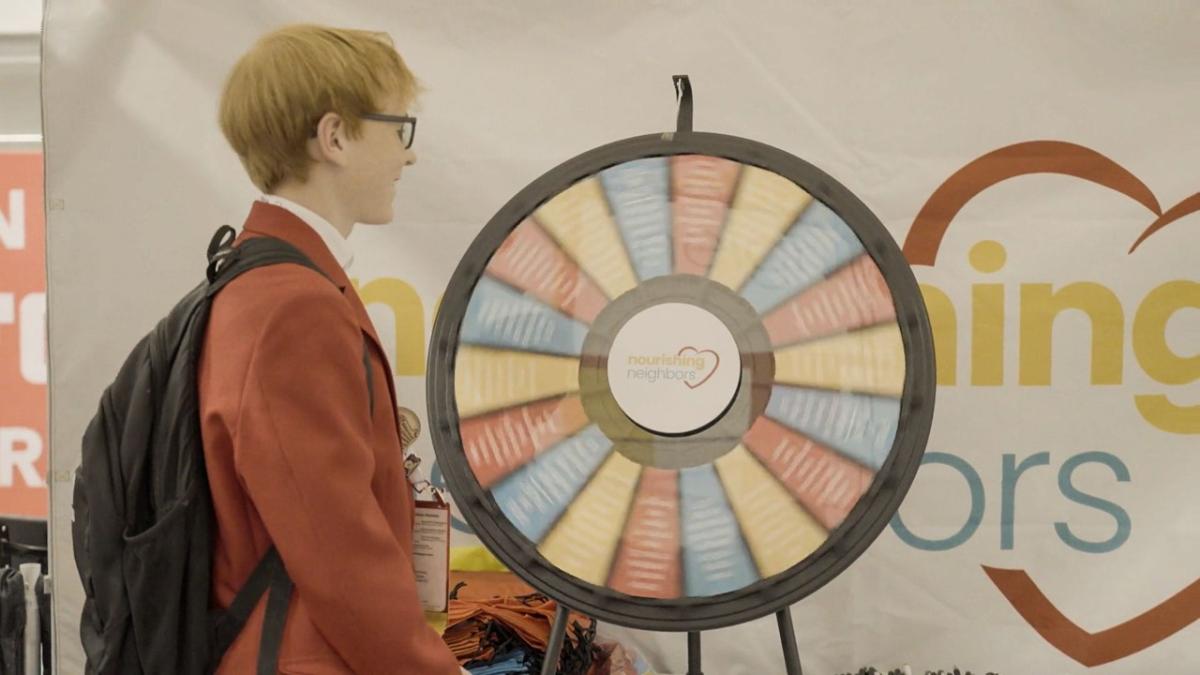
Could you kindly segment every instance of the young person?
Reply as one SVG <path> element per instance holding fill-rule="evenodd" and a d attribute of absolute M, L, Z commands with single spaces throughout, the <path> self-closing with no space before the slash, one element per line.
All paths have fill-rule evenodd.
<path fill-rule="evenodd" d="M 413 498 L 405 470 L 390 367 L 367 312 L 344 271 L 353 256 L 346 238 L 356 223 L 378 225 L 392 222 L 396 181 L 417 158 L 411 147 L 416 123 L 409 114 L 419 87 L 386 35 L 300 24 L 264 35 L 233 67 L 220 102 L 220 126 L 262 196 L 253 204 L 239 239 L 270 236 L 291 243 L 318 266 L 324 275 L 297 264 L 279 264 L 252 270 L 230 283 L 214 300 L 198 374 L 201 428 L 217 527 L 213 572 L 215 603 L 225 609 L 270 548 L 275 546 L 294 585 L 284 627 L 278 670 L 312 675 L 398 673 L 457 675 L 464 672 L 436 632 L 425 623 L 412 567 Z M 255 673 L 267 600 L 264 596 L 219 666 L 218 674 Z"/>

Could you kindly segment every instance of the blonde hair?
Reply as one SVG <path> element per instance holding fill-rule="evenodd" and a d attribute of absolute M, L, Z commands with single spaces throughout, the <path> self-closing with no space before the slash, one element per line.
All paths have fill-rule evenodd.
<path fill-rule="evenodd" d="M 421 88 L 385 33 L 301 24 L 283 27 L 260 38 L 232 69 L 221 97 L 219 116 L 221 131 L 241 160 L 254 185 L 267 193 L 286 180 L 307 181 L 310 161 L 306 145 L 321 117 L 330 111 L 341 116 L 351 138 L 357 136 L 363 114 L 377 112 L 387 97 L 398 94 L 406 105 L 413 102 Z"/>

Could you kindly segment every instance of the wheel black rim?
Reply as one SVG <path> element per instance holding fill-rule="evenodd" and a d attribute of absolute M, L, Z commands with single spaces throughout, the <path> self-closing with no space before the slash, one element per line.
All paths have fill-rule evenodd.
<path fill-rule="evenodd" d="M 894 240 L 861 201 L 825 173 L 786 152 L 745 139 L 707 132 L 630 138 L 583 153 L 545 174 L 511 199 L 480 232 L 453 274 L 435 322 L 429 358 L 428 401 L 435 452 L 455 502 L 481 541 L 527 583 L 573 608 L 620 625 L 653 630 L 705 630 L 755 619 L 794 603 L 832 580 L 866 550 L 895 512 L 913 479 L 928 437 L 934 402 L 934 361 L 928 318 L 915 279 Z M 606 359 L 620 330 L 646 310 L 681 304 L 672 311 L 706 312 L 726 327 L 738 358 L 687 375 L 726 376 L 730 400 L 710 423 L 680 432 L 652 431 L 616 400 L 606 376 Z M 693 234 L 679 225 L 690 196 L 674 182 L 693 163 L 737 169 L 712 241 L 689 253 L 680 242 Z M 592 289 L 561 302 L 512 276 L 512 250 L 527 251 L 533 233 L 565 255 Z M 653 209 L 644 202 L 633 203 L 613 177 L 628 169 L 637 191 L 664 165 L 670 253 L 664 274 L 661 248 L 639 238 L 622 208 Z M 572 240 L 584 227 L 552 222 L 571 187 L 599 194 L 611 227 L 622 249 L 604 258 Z M 643 505 L 669 503 L 673 494 L 678 559 L 645 577 L 630 576 L 643 554 L 631 532 L 646 531 Z M 534 473 L 534 467 L 552 461 L 576 467 L 569 498 L 530 517 L 512 497 L 552 472 Z M 532 302 L 543 330 L 508 343 L 481 318 L 490 307 Z M 510 414 L 528 419 L 573 419 L 567 432 L 506 444 L 493 442 L 500 428 L 514 429 Z M 804 246 L 817 235 L 803 227 L 850 232 L 832 243 L 821 276 L 795 283 L 797 260 L 821 259 Z M 693 514 L 710 512 L 741 540 L 702 558 L 689 535 L 718 532 Z M 492 447 L 534 446 L 531 454 L 487 468 L 479 457 L 485 433 Z M 753 250 L 776 203 L 747 207 L 753 197 L 777 194 L 782 189 L 775 241 Z M 821 311 L 838 294 L 856 308 L 822 324 Z M 813 434 L 812 423 L 825 418 L 823 429 L 854 428 L 854 418 L 879 431 Z M 687 345 L 677 355 L 699 365 L 718 352 Z M 507 389 L 507 397 L 490 394 L 503 375 L 534 374 Z M 629 270 L 600 269 L 599 258 L 616 260 L 622 250 Z M 819 493 L 798 477 L 797 474 L 831 476 Z M 887 292 L 853 295 L 865 277 Z M 773 531 L 755 514 L 786 512 Z M 793 190 L 806 193 L 790 216 Z M 683 377 L 681 366 L 654 369 Z M 873 433 L 874 445 L 864 451 L 862 440 Z M 739 362 L 736 382 L 727 367 Z M 562 384 L 539 389 L 542 379 Z"/>

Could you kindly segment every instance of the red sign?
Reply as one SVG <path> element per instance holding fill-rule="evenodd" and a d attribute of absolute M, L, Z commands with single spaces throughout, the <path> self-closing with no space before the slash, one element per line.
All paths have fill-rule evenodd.
<path fill-rule="evenodd" d="M 40 153 L 0 153 L 0 514 L 46 517 L 48 512 L 48 494 L 46 486 L 48 455 L 47 433 L 46 282 L 43 200 L 43 159 Z"/>

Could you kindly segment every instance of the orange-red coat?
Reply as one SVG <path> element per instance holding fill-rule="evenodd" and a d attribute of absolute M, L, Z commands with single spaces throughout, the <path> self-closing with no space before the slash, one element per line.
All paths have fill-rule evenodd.
<path fill-rule="evenodd" d="M 315 231 L 287 210 L 256 201 L 240 237 L 273 236 L 291 243 L 318 265 L 335 283 L 298 264 L 281 264 L 250 271 L 229 284 L 214 301 L 198 373 L 202 438 L 215 510 L 217 537 L 213 564 L 214 602 L 226 608 L 270 546 L 276 546 L 296 587 L 287 615 L 279 666 L 282 673 L 320 675 L 399 673 L 455 675 L 461 672 L 453 655 L 423 618 L 412 567 L 413 500 L 404 467 L 390 367 L 365 308 L 345 274 Z M 265 607 L 264 597 L 217 670 L 222 675 L 254 674 Z M 371 414 L 363 359 L 365 334 L 376 404 Z"/>

